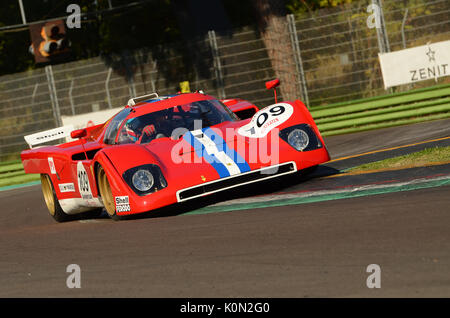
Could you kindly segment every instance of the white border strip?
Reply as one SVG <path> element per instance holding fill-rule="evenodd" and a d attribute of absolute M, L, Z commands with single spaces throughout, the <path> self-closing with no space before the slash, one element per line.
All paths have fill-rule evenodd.
<path fill-rule="evenodd" d="M 224 206 L 240 204 L 247 204 L 267 202 L 285 200 L 303 198 L 310 198 L 328 195 L 334 195 L 346 193 L 357 193 L 361 191 L 370 190 L 387 189 L 387 188 L 417 185 L 437 181 L 450 180 L 450 174 L 441 177 L 431 178 L 420 178 L 408 181 L 394 183 L 378 184 L 356 185 L 352 187 L 341 189 L 316 190 L 310 191 L 294 191 L 290 193 L 275 193 L 264 195 L 229 200 L 220 202 L 210 205 L 211 207 L 220 206 Z"/>
<path fill-rule="evenodd" d="M 265 167 L 258 170 L 254 170 L 223 178 L 197 185 L 179 190 L 176 192 L 177 202 L 182 202 L 196 198 L 205 196 L 214 193 L 241 186 L 257 182 L 262 181 L 281 176 L 297 172 L 297 167 L 295 161 L 290 161 L 292 162 L 287 162 L 276 165 Z M 252 173 L 260 172 L 284 165 L 288 164 L 293 164 L 294 170 L 278 174 L 272 175 L 268 175 L 267 177 L 259 179 L 237 184 L 216 190 L 207 192 L 191 197 L 184 199 L 180 199 L 180 192 L 219 182 L 227 179 L 236 178 L 240 176 Z"/>

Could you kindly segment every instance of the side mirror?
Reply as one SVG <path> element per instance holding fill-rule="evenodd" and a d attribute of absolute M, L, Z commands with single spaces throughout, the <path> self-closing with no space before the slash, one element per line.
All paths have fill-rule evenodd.
<path fill-rule="evenodd" d="M 277 88 L 280 84 L 280 80 L 278 78 L 270 81 L 268 81 L 265 84 L 265 85 L 268 90 L 273 89 L 274 91 L 274 95 L 275 103 L 277 103 L 277 97 L 276 86 Z"/>
<path fill-rule="evenodd" d="M 268 81 L 266 82 L 265 85 L 268 90 L 273 89 L 279 86 L 280 85 L 280 81 L 278 78 L 270 81 Z"/>
<path fill-rule="evenodd" d="M 84 127 L 83 129 L 80 129 L 72 131 L 70 135 L 72 139 L 78 139 L 83 138 L 87 136 L 87 131 Z"/>

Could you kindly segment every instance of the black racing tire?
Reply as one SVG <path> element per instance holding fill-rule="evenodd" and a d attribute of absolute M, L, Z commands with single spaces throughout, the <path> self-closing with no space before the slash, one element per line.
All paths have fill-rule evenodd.
<path fill-rule="evenodd" d="M 123 217 L 119 216 L 116 211 L 115 204 L 110 185 L 107 175 L 105 171 L 102 166 L 99 166 L 97 170 L 97 179 L 99 194 L 103 202 L 105 209 L 107 213 L 110 218 L 117 221 L 123 219 Z"/>
<path fill-rule="evenodd" d="M 74 219 L 74 215 L 69 215 L 64 212 L 60 205 L 53 185 L 50 177 L 46 174 L 41 174 L 40 179 L 41 177 L 41 185 L 44 198 L 46 205 L 51 216 L 58 222 L 65 222 L 70 221 Z"/>

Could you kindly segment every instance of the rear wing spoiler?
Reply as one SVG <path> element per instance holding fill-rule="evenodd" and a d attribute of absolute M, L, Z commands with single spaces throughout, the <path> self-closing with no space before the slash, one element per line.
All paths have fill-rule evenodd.
<path fill-rule="evenodd" d="M 73 125 L 68 125 L 66 126 L 60 127 L 24 136 L 25 141 L 26 141 L 30 148 L 30 150 L 33 146 L 51 141 L 63 138 L 69 137 L 71 132 L 75 129 Z"/>

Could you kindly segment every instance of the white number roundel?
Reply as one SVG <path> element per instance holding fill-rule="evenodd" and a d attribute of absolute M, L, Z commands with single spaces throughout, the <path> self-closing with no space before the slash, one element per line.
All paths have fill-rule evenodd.
<path fill-rule="evenodd" d="M 271 130 L 280 125 L 290 118 L 294 111 L 293 106 L 287 103 L 276 103 L 278 104 L 271 105 L 260 110 L 254 115 L 249 123 L 243 126 L 238 129 L 238 133 L 241 135 L 252 138 L 261 138 L 266 136 Z"/>

